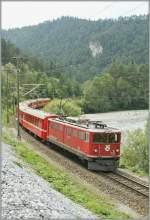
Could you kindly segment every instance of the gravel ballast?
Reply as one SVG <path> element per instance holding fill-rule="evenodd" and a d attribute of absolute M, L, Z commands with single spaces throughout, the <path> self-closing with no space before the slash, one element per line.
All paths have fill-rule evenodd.
<path fill-rule="evenodd" d="M 2 219 L 12 219 L 16 218 L 21 219 L 30 219 L 28 218 L 37 219 L 46 219 L 55 218 L 72 219 L 85 218 L 94 219 L 98 217 L 96 216 L 86 209 L 79 205 L 73 202 L 60 193 L 56 191 L 51 187 L 49 183 L 39 176 L 35 174 L 33 170 L 26 164 L 22 161 L 18 159 L 15 153 L 8 144 L 3 143 L 2 146 L 2 207 Z"/>

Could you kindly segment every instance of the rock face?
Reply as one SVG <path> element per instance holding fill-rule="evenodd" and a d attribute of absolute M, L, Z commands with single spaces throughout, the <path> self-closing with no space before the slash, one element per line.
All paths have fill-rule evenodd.
<path fill-rule="evenodd" d="M 3 143 L 2 148 L 2 219 L 30 219 L 28 218 L 37 219 L 49 219 L 53 218 L 73 219 L 84 218 L 95 219 L 96 216 L 81 206 L 73 202 L 60 193 L 56 191 L 51 187 L 49 183 L 34 173 L 27 165 L 17 158 L 15 153 L 9 145 Z"/>
<path fill-rule="evenodd" d="M 94 42 L 92 41 L 90 42 L 89 43 L 89 47 L 91 51 L 93 57 L 96 57 L 98 55 L 102 55 L 103 51 L 103 47 L 101 45 L 98 41 Z"/>

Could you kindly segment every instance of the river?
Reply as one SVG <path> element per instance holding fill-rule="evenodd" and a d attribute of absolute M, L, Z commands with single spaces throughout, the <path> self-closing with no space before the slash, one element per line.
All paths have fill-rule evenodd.
<path fill-rule="evenodd" d="M 88 114 L 82 115 L 82 118 L 86 118 L 92 120 L 98 120 L 102 121 L 108 125 L 109 126 L 120 129 L 122 132 L 122 141 L 124 142 L 127 129 L 128 130 L 134 130 L 138 128 L 139 128 L 143 129 L 145 124 L 148 119 L 148 110 L 131 110 L 129 111 L 121 111 L 104 113 Z"/>

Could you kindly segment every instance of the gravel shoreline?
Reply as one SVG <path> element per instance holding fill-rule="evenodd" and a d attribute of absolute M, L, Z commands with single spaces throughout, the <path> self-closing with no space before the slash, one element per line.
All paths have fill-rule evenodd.
<path fill-rule="evenodd" d="M 29 166 L 19 159 L 9 145 L 2 143 L 2 185 L 1 183 L 2 190 L 2 219 L 35 219 L 68 219 L 77 219 L 81 218 L 92 219 L 98 218 L 98 217 L 86 209 L 79 205 L 73 202 L 60 193 L 56 191 L 51 187 L 49 183 L 39 176 L 34 173 Z"/>

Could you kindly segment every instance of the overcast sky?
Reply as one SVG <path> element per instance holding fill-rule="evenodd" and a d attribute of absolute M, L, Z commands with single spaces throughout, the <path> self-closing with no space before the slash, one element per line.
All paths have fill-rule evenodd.
<path fill-rule="evenodd" d="M 2 2 L 2 28 L 5 29 L 17 27 L 21 27 L 31 25 L 37 24 L 47 20 L 52 20 L 62 16 L 72 16 L 76 17 L 89 19 L 94 20 L 108 18 L 117 18 L 120 16 L 128 16 L 133 15 L 148 14 L 148 1 L 134 1 L 120 2 L 116 1 L 112 2 L 97 2 L 99 1 L 91 2 L 54 2 L 50 2 Z"/>

